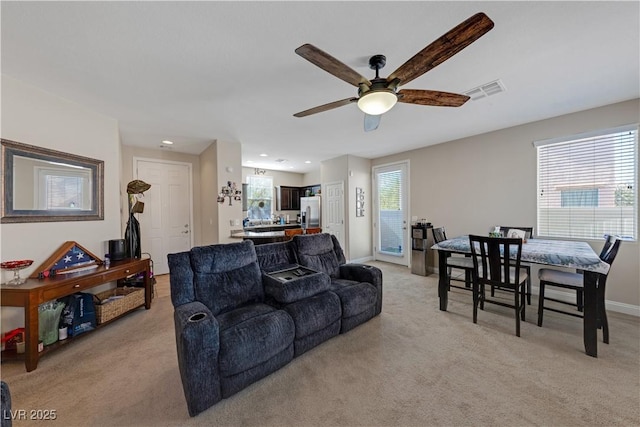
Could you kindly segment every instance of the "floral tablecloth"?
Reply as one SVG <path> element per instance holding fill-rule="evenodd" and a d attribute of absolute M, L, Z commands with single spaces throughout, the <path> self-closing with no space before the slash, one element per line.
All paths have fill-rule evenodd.
<path fill-rule="evenodd" d="M 610 265 L 601 260 L 588 243 L 579 241 L 548 240 L 540 239 L 529 239 L 522 245 L 522 254 L 521 258 L 522 262 L 526 262 L 585 270 L 605 274 L 609 271 Z M 430 249 L 447 251 L 459 253 L 471 253 L 471 250 L 468 236 L 462 236 L 444 241 L 434 245 Z"/>

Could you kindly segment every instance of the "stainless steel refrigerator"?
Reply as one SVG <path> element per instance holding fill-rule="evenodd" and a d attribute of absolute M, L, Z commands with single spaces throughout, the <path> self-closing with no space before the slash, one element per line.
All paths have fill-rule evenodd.
<path fill-rule="evenodd" d="M 320 196 L 312 196 L 308 197 L 300 197 L 301 218 L 302 228 L 308 228 L 321 227 L 321 200 Z"/>

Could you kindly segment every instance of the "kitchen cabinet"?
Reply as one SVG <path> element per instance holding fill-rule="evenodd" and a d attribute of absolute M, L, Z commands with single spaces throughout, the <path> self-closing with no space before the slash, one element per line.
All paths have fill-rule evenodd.
<path fill-rule="evenodd" d="M 299 187 L 281 186 L 278 189 L 277 210 L 281 211 L 288 210 L 300 210 L 300 199 L 301 193 Z"/>
<path fill-rule="evenodd" d="M 319 185 L 313 185 L 300 188 L 300 196 L 302 197 L 306 197 L 311 196 L 320 195 L 321 191 L 321 185 L 317 184 Z"/>

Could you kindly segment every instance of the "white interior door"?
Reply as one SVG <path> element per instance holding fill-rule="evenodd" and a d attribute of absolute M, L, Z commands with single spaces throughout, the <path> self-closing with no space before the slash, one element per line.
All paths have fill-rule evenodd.
<path fill-rule="evenodd" d="M 167 254 L 185 251 L 189 250 L 193 245 L 192 236 L 192 205 L 191 168 L 190 164 L 141 159 L 134 159 L 134 174 L 137 178 L 151 185 L 151 187 L 140 200 L 145 203 L 144 212 L 137 216 L 140 226 L 142 252 L 150 254 L 153 261 L 154 274 L 165 274 L 169 272 L 167 261 Z"/>
<path fill-rule="evenodd" d="M 335 235 L 343 249 L 346 250 L 345 242 L 344 221 L 344 184 L 341 180 L 340 182 L 325 184 L 322 194 L 322 202 L 325 206 L 322 224 L 323 231 Z"/>
<path fill-rule="evenodd" d="M 393 164 L 375 167 L 373 171 L 374 189 L 374 220 L 373 224 L 374 230 L 374 257 L 378 260 L 409 266 L 408 223 L 408 184 L 408 162 L 401 162 Z"/>

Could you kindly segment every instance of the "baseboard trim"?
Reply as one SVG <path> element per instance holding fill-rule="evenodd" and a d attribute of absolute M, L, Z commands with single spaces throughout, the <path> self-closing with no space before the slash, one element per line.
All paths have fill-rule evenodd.
<path fill-rule="evenodd" d="M 640 307 L 629 304 L 617 302 L 615 301 L 605 300 L 605 306 L 606 310 L 631 315 L 636 317 L 640 317 Z M 546 289 L 545 294 L 550 297 L 568 302 L 575 302 L 575 293 L 566 292 L 550 289 Z M 532 293 L 535 295 L 539 295 L 539 287 L 532 286 Z"/>
<path fill-rule="evenodd" d="M 372 255 L 367 257 L 360 258 L 358 259 L 350 260 L 347 262 L 354 263 L 364 263 L 368 261 L 372 261 L 373 259 Z"/>
<path fill-rule="evenodd" d="M 633 316 L 640 317 L 640 306 L 633 305 L 609 300 L 605 300 L 605 306 L 608 311 L 616 312 Z M 575 302 L 575 293 L 570 293 L 547 288 L 545 292 L 547 296 L 568 302 Z M 539 287 L 532 284 L 532 295 L 539 295 Z M 437 267 L 435 270 L 435 275 L 439 274 Z"/>

